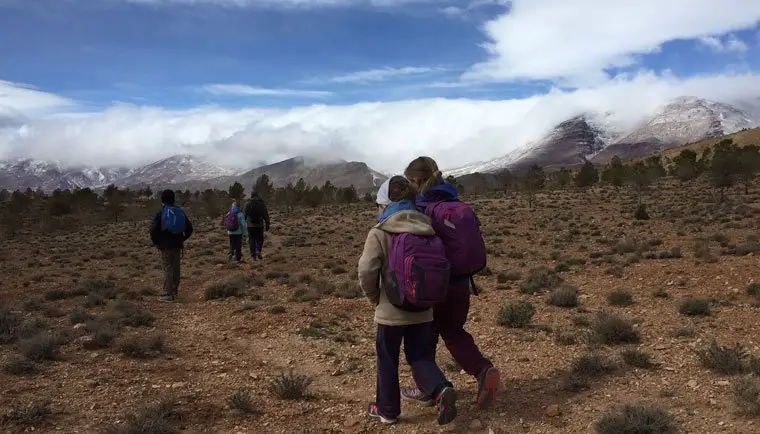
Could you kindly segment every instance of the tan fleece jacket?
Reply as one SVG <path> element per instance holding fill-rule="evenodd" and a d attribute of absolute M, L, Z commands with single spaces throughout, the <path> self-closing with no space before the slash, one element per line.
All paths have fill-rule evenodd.
<path fill-rule="evenodd" d="M 379 324 L 395 326 L 419 324 L 433 321 L 433 313 L 432 308 L 422 312 L 408 312 L 397 308 L 390 303 L 381 283 L 382 276 L 387 266 L 388 255 L 392 234 L 397 233 L 411 233 L 423 235 L 431 235 L 435 234 L 429 218 L 420 212 L 406 210 L 395 213 L 372 228 L 368 234 L 358 266 L 358 274 L 360 285 L 366 297 L 375 308 L 374 321 Z"/>

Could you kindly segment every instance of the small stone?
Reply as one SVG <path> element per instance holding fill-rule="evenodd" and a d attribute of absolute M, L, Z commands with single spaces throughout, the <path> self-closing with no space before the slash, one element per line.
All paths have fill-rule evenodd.
<path fill-rule="evenodd" d="M 186 384 L 183 382 L 176 382 L 171 385 L 172 388 L 179 388 L 184 386 Z"/>
<path fill-rule="evenodd" d="M 559 405 L 555 404 L 549 405 L 546 411 L 546 416 L 549 417 L 558 417 L 561 413 Z"/>
<path fill-rule="evenodd" d="M 693 389 L 697 389 L 699 386 L 698 387 L 698 382 L 695 380 L 693 379 L 687 382 L 687 386 Z"/>
<path fill-rule="evenodd" d="M 483 424 L 481 420 L 479 419 L 475 419 L 470 423 L 469 430 L 472 431 L 479 431 L 483 429 Z"/>
<path fill-rule="evenodd" d="M 355 418 L 351 418 L 345 421 L 344 426 L 348 428 L 353 427 L 359 424 L 360 422 L 358 418 L 354 417 Z"/>
<path fill-rule="evenodd" d="M 721 381 L 717 381 L 717 385 L 723 386 L 727 386 L 731 383 L 729 381 L 725 380 L 719 380 Z"/>

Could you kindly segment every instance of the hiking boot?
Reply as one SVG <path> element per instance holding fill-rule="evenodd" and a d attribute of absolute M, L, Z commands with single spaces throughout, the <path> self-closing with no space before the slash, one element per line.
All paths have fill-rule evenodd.
<path fill-rule="evenodd" d="M 386 424 L 393 424 L 397 423 L 398 419 L 394 418 L 388 418 L 380 414 L 377 407 L 377 403 L 370 403 L 368 406 L 368 414 L 371 418 L 378 419 L 381 423 Z"/>
<path fill-rule="evenodd" d="M 453 421 L 457 415 L 456 402 L 457 398 L 456 391 L 450 387 L 445 387 L 440 393 L 436 399 L 437 413 L 437 421 L 439 425 L 444 425 Z"/>
<path fill-rule="evenodd" d="M 418 388 L 416 387 L 401 389 L 401 397 L 404 399 L 420 403 L 425 406 L 431 406 L 435 405 L 435 400 L 431 397 L 427 395 Z"/>
<path fill-rule="evenodd" d="M 175 300 L 175 296 L 174 295 L 166 294 L 159 297 L 158 300 L 162 302 L 171 302 Z"/>
<path fill-rule="evenodd" d="M 488 368 L 484 369 L 478 377 L 478 383 L 477 406 L 482 410 L 489 408 L 496 399 L 500 383 L 500 374 L 498 370 L 492 366 Z"/>

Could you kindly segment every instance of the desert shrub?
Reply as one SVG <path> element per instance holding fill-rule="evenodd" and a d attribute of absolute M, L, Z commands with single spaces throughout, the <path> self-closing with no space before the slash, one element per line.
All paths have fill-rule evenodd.
<path fill-rule="evenodd" d="M 634 302 L 633 296 L 630 292 L 626 291 L 619 290 L 608 293 L 607 298 L 608 303 L 613 306 L 619 306 L 619 307 L 632 305 Z"/>
<path fill-rule="evenodd" d="M 68 299 L 87 295 L 88 291 L 84 289 L 77 289 L 73 290 L 53 290 L 49 291 L 44 294 L 44 299 L 48 301 L 55 301 L 64 300 Z"/>
<path fill-rule="evenodd" d="M 524 301 L 510 304 L 501 308 L 497 317 L 497 322 L 499 325 L 511 328 L 520 328 L 530 323 L 531 320 L 535 312 L 535 308 L 531 303 Z"/>
<path fill-rule="evenodd" d="M 660 298 L 669 298 L 669 296 L 668 292 L 664 289 L 661 288 L 656 290 L 652 293 L 653 297 Z"/>
<path fill-rule="evenodd" d="M 69 317 L 71 324 L 82 324 L 93 319 L 92 315 L 91 315 L 85 310 L 80 308 L 76 308 L 70 313 Z"/>
<path fill-rule="evenodd" d="M 102 349 L 111 347 L 116 337 L 116 333 L 110 324 L 102 322 L 89 322 L 86 326 L 87 330 L 92 333 L 90 339 L 85 341 L 84 345 L 86 349 Z"/>
<path fill-rule="evenodd" d="M 237 297 L 243 295 L 250 286 L 251 280 L 244 276 L 237 276 L 227 281 L 214 284 L 206 288 L 205 293 L 205 299 L 208 300 L 223 299 L 231 297 Z"/>
<path fill-rule="evenodd" d="M 298 374 L 294 374 L 292 369 L 287 373 L 289 374 L 282 373 L 270 381 L 269 387 L 269 391 L 280 399 L 289 400 L 298 400 L 308 398 L 307 390 L 313 379 L 306 375 Z"/>
<path fill-rule="evenodd" d="M 229 409 L 245 414 L 256 414 L 258 411 L 252 397 L 248 391 L 244 390 L 238 390 L 227 398 L 227 405 Z"/>
<path fill-rule="evenodd" d="M 327 333 L 323 330 L 323 326 L 319 324 L 314 324 L 314 323 L 309 326 L 301 329 L 299 333 L 302 337 L 309 338 L 319 339 L 323 339 L 327 337 Z"/>
<path fill-rule="evenodd" d="M 271 314 L 277 315 L 286 313 L 286 308 L 280 305 L 274 305 L 267 310 Z"/>
<path fill-rule="evenodd" d="M 351 281 L 341 283 L 335 292 L 335 296 L 342 299 L 354 299 L 363 297 L 363 292 L 360 286 L 355 281 Z"/>
<path fill-rule="evenodd" d="M 519 281 L 522 277 L 521 272 L 512 271 L 510 272 L 506 272 L 500 273 L 497 277 L 497 279 L 498 283 L 503 284 L 510 282 Z"/>
<path fill-rule="evenodd" d="M 638 343 L 640 339 L 638 332 L 633 327 L 632 323 L 612 313 L 606 312 L 599 312 L 596 317 L 593 325 L 593 329 L 596 335 L 602 343 L 609 345 L 632 343 Z"/>
<path fill-rule="evenodd" d="M 574 325 L 578 327 L 586 327 L 590 325 L 591 325 L 591 323 L 586 315 L 575 315 L 572 319 L 573 325 Z"/>
<path fill-rule="evenodd" d="M 3 371 L 9 375 L 20 376 L 24 376 L 31 375 L 37 372 L 38 367 L 36 363 L 21 357 L 15 357 L 6 362 L 3 367 Z"/>
<path fill-rule="evenodd" d="M 60 348 L 62 344 L 62 340 L 58 335 L 54 335 L 48 332 L 43 331 L 34 336 L 22 340 L 18 342 L 18 348 L 21 353 L 27 360 L 37 362 L 45 360 L 57 360 L 60 355 Z"/>
<path fill-rule="evenodd" d="M 558 285 L 562 282 L 562 278 L 558 276 L 556 272 L 545 267 L 541 267 L 539 268 L 535 268 L 529 271 L 528 275 L 520 287 L 520 292 L 528 294 L 533 294 L 541 291 L 545 289 L 552 288 Z"/>
<path fill-rule="evenodd" d="M 622 278 L 624 275 L 624 271 L 623 267 L 619 266 L 615 266 L 608 268 L 605 272 L 606 274 L 611 275 L 618 278 Z"/>
<path fill-rule="evenodd" d="M 632 348 L 621 351 L 621 356 L 623 360 L 626 364 L 630 366 L 639 368 L 648 369 L 654 366 L 651 360 L 651 356 L 648 354 L 637 349 Z"/>
<path fill-rule="evenodd" d="M 738 344 L 732 348 L 721 346 L 713 341 L 710 345 L 696 352 L 703 366 L 717 373 L 730 375 L 742 373 L 745 369 L 744 361 L 747 355 L 744 349 Z"/>
<path fill-rule="evenodd" d="M 563 307 L 576 307 L 579 303 L 578 292 L 577 288 L 566 284 L 564 284 L 552 290 L 547 298 L 547 303 L 554 306 Z"/>
<path fill-rule="evenodd" d="M 667 434 L 676 432 L 676 425 L 673 418 L 666 412 L 659 408 L 649 406 L 637 405 L 626 405 L 620 409 L 611 411 L 604 415 L 595 425 L 596 433 L 601 434 Z"/>
<path fill-rule="evenodd" d="M 646 206 L 646 205 L 642 203 L 642 204 L 638 205 L 635 211 L 634 216 L 635 219 L 640 221 L 649 220 L 650 217 L 647 211 Z"/>
<path fill-rule="evenodd" d="M 734 401 L 743 413 L 755 416 L 760 415 L 760 379 L 753 376 L 745 376 L 738 379 L 733 386 L 733 395 Z"/>
<path fill-rule="evenodd" d="M 705 299 L 690 299 L 683 302 L 680 306 L 679 310 L 680 314 L 687 316 L 707 316 L 711 315 L 710 301 Z"/>
<path fill-rule="evenodd" d="M 106 305 L 107 303 L 106 298 L 99 294 L 94 292 L 90 292 L 87 296 L 85 300 L 85 306 L 89 308 Z"/>
<path fill-rule="evenodd" d="M 84 290 L 88 292 L 88 294 L 96 294 L 100 296 L 105 299 L 112 299 L 116 298 L 117 292 L 115 283 L 113 281 L 96 278 L 88 279 L 83 283 Z"/>
<path fill-rule="evenodd" d="M 2 419 L 7 422 L 23 427 L 30 427 L 37 426 L 43 423 L 52 415 L 51 402 L 48 398 L 19 404 L 12 405 Z"/>
<path fill-rule="evenodd" d="M 119 345 L 119 349 L 122 354 L 128 357 L 133 358 L 144 359 L 157 357 L 164 350 L 165 342 L 164 336 L 160 334 L 156 334 L 152 335 L 135 335 L 124 338 Z"/>
<path fill-rule="evenodd" d="M 152 325 L 154 318 L 151 312 L 141 307 L 136 302 L 125 300 L 117 300 L 114 304 L 114 310 L 117 314 L 119 318 L 118 319 L 121 325 L 135 327 L 148 326 Z"/>
<path fill-rule="evenodd" d="M 570 371 L 565 374 L 562 379 L 562 386 L 565 390 L 572 391 L 579 391 L 588 388 L 593 380 L 612 373 L 616 370 L 616 366 L 609 360 L 603 356 L 598 354 L 590 354 L 579 357 L 573 361 Z"/>
<path fill-rule="evenodd" d="M 760 283 L 753 283 L 747 286 L 746 290 L 747 294 L 751 296 L 760 298 Z"/>
<path fill-rule="evenodd" d="M 180 432 L 177 424 L 181 419 L 180 415 L 176 409 L 177 405 L 173 399 L 165 398 L 158 402 L 158 403 L 140 408 L 134 413 L 126 415 L 123 424 L 113 425 L 104 430 L 106 434 L 174 434 Z"/>
<path fill-rule="evenodd" d="M 6 308 L 0 308 L 0 345 L 10 344 L 14 342 L 18 339 L 20 330 L 22 323 L 22 317 Z"/>
<path fill-rule="evenodd" d="M 566 345 L 564 346 L 574 345 L 578 343 L 578 336 L 575 332 L 569 331 L 558 331 L 555 335 L 555 342 L 560 345 Z"/>

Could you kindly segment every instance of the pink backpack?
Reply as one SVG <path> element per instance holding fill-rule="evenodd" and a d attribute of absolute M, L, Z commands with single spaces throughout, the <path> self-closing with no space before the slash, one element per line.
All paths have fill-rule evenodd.
<path fill-rule="evenodd" d="M 385 278 L 383 282 L 389 302 L 400 309 L 413 312 L 424 311 L 445 300 L 447 296 L 450 273 L 450 264 L 447 258 L 443 242 L 438 236 L 425 236 L 408 233 L 393 234 L 389 251 L 388 265 Z"/>

